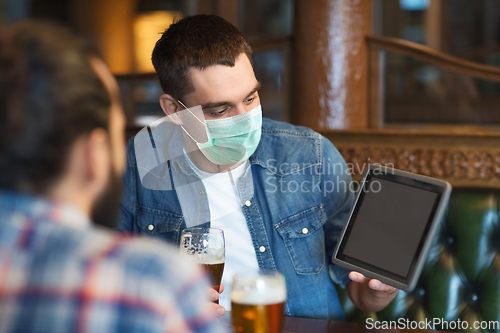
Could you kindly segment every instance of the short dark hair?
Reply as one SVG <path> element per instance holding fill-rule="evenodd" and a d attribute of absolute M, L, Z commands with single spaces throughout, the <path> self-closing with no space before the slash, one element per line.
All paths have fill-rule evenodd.
<path fill-rule="evenodd" d="M 0 29 L 0 189 L 27 191 L 44 193 L 60 178 L 69 158 L 70 150 L 76 140 L 99 127 L 107 129 L 109 117 L 110 97 L 104 85 L 93 69 L 90 63 L 92 57 L 99 57 L 92 46 L 66 29 L 51 23 L 39 21 L 23 21 Z"/>
<path fill-rule="evenodd" d="M 201 69 L 217 64 L 234 67 L 236 58 L 244 52 L 251 62 L 252 49 L 237 28 L 223 18 L 213 15 L 196 15 L 184 18 L 173 24 L 165 31 L 157 42 L 152 54 L 152 61 L 160 82 L 163 91 L 177 99 L 181 100 L 188 94 L 195 90 L 187 71 L 191 66 Z"/>

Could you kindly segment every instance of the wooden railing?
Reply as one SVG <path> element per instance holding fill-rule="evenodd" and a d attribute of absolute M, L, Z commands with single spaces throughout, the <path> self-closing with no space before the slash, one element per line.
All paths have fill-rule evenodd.
<path fill-rule="evenodd" d="M 376 57 L 375 53 L 383 50 L 422 60 L 438 66 L 458 72 L 494 81 L 500 81 L 500 68 L 473 62 L 452 56 L 435 50 L 423 45 L 396 38 L 377 36 L 367 36 L 366 39 L 370 52 L 370 58 Z"/>
<path fill-rule="evenodd" d="M 415 43 L 388 37 L 368 36 L 366 40 L 369 52 L 369 104 L 368 111 L 369 127 L 364 129 L 334 130 L 321 132 L 335 144 L 352 170 L 355 179 L 359 179 L 363 166 L 375 163 L 387 164 L 405 170 L 447 180 L 455 186 L 500 188 L 500 126 L 488 124 L 472 125 L 407 124 L 403 126 L 389 126 L 384 123 L 384 52 L 390 52 L 413 58 L 449 71 L 491 81 L 500 82 L 500 68 L 485 65 L 457 58 Z"/>
<path fill-rule="evenodd" d="M 369 103 L 368 107 L 370 128 L 384 128 L 384 123 L 383 119 L 384 111 L 384 69 L 383 52 L 389 52 L 410 57 L 431 64 L 458 74 L 471 75 L 469 76 L 496 82 L 500 82 L 500 68 L 477 63 L 458 58 L 432 49 L 423 45 L 395 38 L 376 36 L 366 36 L 369 53 Z"/>

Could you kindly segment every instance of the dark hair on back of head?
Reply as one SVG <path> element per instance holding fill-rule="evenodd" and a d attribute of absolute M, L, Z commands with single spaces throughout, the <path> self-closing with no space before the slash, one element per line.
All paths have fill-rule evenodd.
<path fill-rule="evenodd" d="M 0 28 L 0 189 L 17 190 L 44 193 L 57 181 L 64 171 L 70 150 L 76 139 L 85 135 L 97 127 L 107 128 L 110 104 L 110 96 L 90 64 L 90 57 L 98 57 L 94 48 L 65 29 L 52 23 L 37 21 L 23 21 L 8 27 Z"/>
<path fill-rule="evenodd" d="M 177 99 L 181 100 L 194 89 L 187 71 L 189 67 L 195 67 L 201 69 L 214 65 L 234 66 L 236 58 L 243 53 L 251 60 L 252 53 L 251 48 L 237 28 L 222 18 L 214 15 L 196 15 L 184 18 L 173 24 L 166 30 L 157 42 L 152 54 L 152 61 L 160 82 L 163 91 Z"/>

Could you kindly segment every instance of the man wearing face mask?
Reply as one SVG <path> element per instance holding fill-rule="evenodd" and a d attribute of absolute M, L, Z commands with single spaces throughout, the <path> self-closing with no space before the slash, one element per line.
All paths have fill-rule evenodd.
<path fill-rule="evenodd" d="M 258 92 L 260 85 L 254 74 L 250 47 L 238 30 L 228 22 L 216 16 L 198 15 L 180 20 L 164 32 L 153 50 L 152 59 L 164 93 L 160 98 L 160 104 L 167 117 L 142 130 L 128 145 L 128 167 L 125 177 L 125 188 L 119 229 L 126 232 L 151 235 L 178 244 L 181 231 L 186 227 L 209 226 L 224 229 L 226 241 L 226 262 L 222 283 L 230 291 L 232 275 L 239 270 L 260 268 L 275 269 L 285 274 L 287 289 L 286 315 L 344 320 L 333 281 L 347 287 L 350 297 L 357 306 L 365 310 L 379 311 L 393 299 L 397 290 L 376 280 L 370 280 L 355 272 L 348 272 L 331 264 L 331 256 L 354 198 L 348 186 L 328 190 L 332 184 L 348 184 L 351 180 L 342 157 L 330 142 L 312 130 L 263 118 Z M 220 314 L 230 308 L 229 291 L 220 295 Z"/>

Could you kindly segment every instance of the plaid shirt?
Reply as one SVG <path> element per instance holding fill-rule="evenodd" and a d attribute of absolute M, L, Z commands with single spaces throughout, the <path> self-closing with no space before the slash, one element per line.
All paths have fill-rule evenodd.
<path fill-rule="evenodd" d="M 215 332 L 219 333 L 226 331 L 211 314 L 206 297 L 208 283 L 204 274 L 199 268 L 182 262 L 174 249 L 158 241 L 139 238 L 128 238 L 92 226 L 88 218 L 74 207 L 48 201 L 32 196 L 0 191 L 0 332 L 72 332 Z"/>

